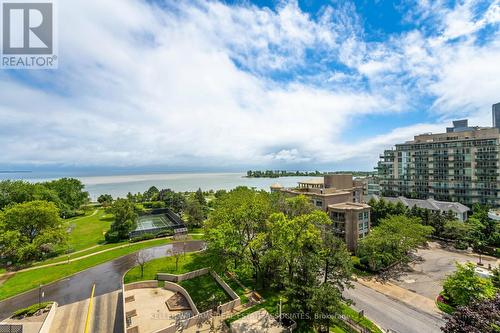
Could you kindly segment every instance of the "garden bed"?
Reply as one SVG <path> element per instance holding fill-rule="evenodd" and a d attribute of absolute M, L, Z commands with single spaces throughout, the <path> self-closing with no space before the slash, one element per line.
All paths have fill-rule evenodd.
<path fill-rule="evenodd" d="M 181 281 L 179 284 L 188 292 L 200 313 L 207 311 L 216 307 L 221 304 L 224 304 L 232 300 L 224 290 L 210 274 L 206 274 L 187 280 Z"/>

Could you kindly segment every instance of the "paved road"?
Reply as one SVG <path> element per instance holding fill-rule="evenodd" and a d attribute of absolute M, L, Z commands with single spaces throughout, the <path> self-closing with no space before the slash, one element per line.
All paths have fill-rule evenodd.
<path fill-rule="evenodd" d="M 352 299 L 355 303 L 354 307 L 358 310 L 364 310 L 366 316 L 375 322 L 385 330 L 390 329 L 394 332 L 403 333 L 437 333 L 441 332 L 440 328 L 444 323 L 443 319 L 413 308 L 405 304 L 392 299 L 376 291 L 366 287 L 358 283 L 354 283 L 355 288 L 347 290 L 344 294 L 345 297 Z"/>
<path fill-rule="evenodd" d="M 95 300 L 93 327 L 93 333 L 103 332 L 108 333 L 112 332 L 123 333 L 123 319 L 120 299 L 121 295 L 121 280 L 124 273 L 135 265 L 136 254 L 131 254 L 86 270 L 66 279 L 41 287 L 45 295 L 44 301 L 56 301 L 61 308 L 57 312 L 54 324 L 57 332 L 81 333 L 87 313 L 88 301 L 93 284 L 95 283 Z M 38 302 L 38 290 L 34 290 L 21 295 L 0 302 L 0 321 L 8 317 L 17 309 L 25 307 Z M 185 246 L 181 243 L 175 243 L 143 250 L 149 254 L 152 259 L 166 256 L 167 250 L 176 246 L 183 247 L 187 253 L 200 250 L 204 247 L 204 241 L 187 241 Z"/>

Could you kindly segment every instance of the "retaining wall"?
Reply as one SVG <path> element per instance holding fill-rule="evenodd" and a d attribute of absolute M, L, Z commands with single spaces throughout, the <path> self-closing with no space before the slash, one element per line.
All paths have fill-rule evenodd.
<path fill-rule="evenodd" d="M 209 269 L 208 268 L 204 268 L 199 270 L 198 270 L 179 275 L 174 274 L 162 273 L 157 273 L 156 278 L 160 281 L 179 282 L 190 279 L 209 273 Z"/>
<path fill-rule="evenodd" d="M 58 304 L 57 302 L 53 302 L 50 310 L 41 327 L 39 331 L 39 333 L 49 333 L 50 331 L 51 326 L 57 310 Z"/>
<path fill-rule="evenodd" d="M 187 300 L 193 312 L 193 316 L 182 321 L 180 326 L 185 329 L 198 325 L 212 318 L 212 310 L 209 310 L 203 313 L 200 313 L 188 292 L 181 286 L 176 283 L 203 275 L 210 274 L 225 291 L 229 295 L 232 300 L 219 306 L 219 311 L 221 314 L 232 310 L 241 304 L 241 299 L 219 275 L 208 268 L 198 270 L 179 275 L 164 273 L 156 273 L 157 280 L 148 281 L 144 281 L 122 285 L 122 293 L 123 315 L 125 319 L 125 304 L 124 306 L 125 291 L 143 288 L 158 288 L 158 281 L 165 281 L 164 288 L 172 291 L 181 293 Z M 153 333 L 173 333 L 177 332 L 177 327 L 175 323 L 170 326 L 162 329 Z M 126 320 L 124 321 L 124 332 L 126 332 Z"/>
<path fill-rule="evenodd" d="M 213 271 L 209 271 L 212 276 L 233 300 L 238 299 L 239 297 L 232 289 L 218 274 Z"/>
<path fill-rule="evenodd" d="M 152 288 L 157 288 L 158 286 L 158 281 L 156 280 L 150 280 L 146 281 L 142 281 L 128 284 L 124 285 L 124 291 L 135 290 L 133 289 Z"/>
<path fill-rule="evenodd" d="M 168 281 L 164 281 L 165 285 L 164 288 L 172 291 L 181 293 L 186 299 L 188 302 L 192 310 L 193 314 L 194 315 L 198 315 L 199 311 L 196 306 L 188 292 L 181 286 L 177 284 Z"/>

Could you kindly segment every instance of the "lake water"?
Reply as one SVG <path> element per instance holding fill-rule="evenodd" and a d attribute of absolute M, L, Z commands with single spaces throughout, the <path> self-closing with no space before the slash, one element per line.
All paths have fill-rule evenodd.
<path fill-rule="evenodd" d="M 111 194 L 114 198 L 121 197 L 125 197 L 128 192 L 134 193 L 146 191 L 150 186 L 155 186 L 159 189 L 164 189 L 169 188 L 175 191 L 196 191 L 199 187 L 203 190 L 213 190 L 224 189 L 229 190 L 239 186 L 253 187 L 260 189 L 268 190 L 272 184 L 278 183 L 286 187 L 295 186 L 297 182 L 306 179 L 310 179 L 314 177 L 293 177 L 271 178 L 245 178 L 245 173 L 169 173 L 165 174 L 123 175 L 73 177 L 81 180 L 85 186 L 85 190 L 89 192 L 93 201 L 101 194 Z M 30 173 L 21 174 L 1 174 L 0 178 L 5 179 L 22 179 L 36 182 L 58 178 L 60 177 L 39 177 Z"/>

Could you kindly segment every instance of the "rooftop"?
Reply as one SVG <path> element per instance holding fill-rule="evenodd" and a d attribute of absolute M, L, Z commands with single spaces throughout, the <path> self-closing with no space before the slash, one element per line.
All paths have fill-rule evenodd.
<path fill-rule="evenodd" d="M 432 199 L 413 199 L 400 196 L 401 197 L 379 197 L 373 194 L 368 200 L 371 198 L 378 200 L 381 198 L 387 201 L 394 203 L 400 202 L 406 206 L 410 208 L 414 206 L 420 208 L 432 210 L 447 211 L 452 211 L 458 213 L 464 213 L 470 211 L 468 207 L 458 202 L 439 201 Z"/>
<path fill-rule="evenodd" d="M 366 204 L 362 203 L 346 202 L 342 203 L 332 204 L 328 206 L 328 207 L 332 209 L 351 210 L 363 210 L 369 208 L 370 208 L 370 206 Z"/>
<path fill-rule="evenodd" d="M 328 196 L 349 195 L 351 194 L 351 192 L 342 190 L 330 189 L 313 189 L 315 188 L 309 189 L 304 188 L 302 189 L 286 188 L 281 191 L 286 192 L 297 194 L 309 195 Z"/>
<path fill-rule="evenodd" d="M 316 185 L 323 185 L 324 183 L 324 179 L 322 178 L 313 178 L 315 179 L 311 179 L 303 181 L 298 182 L 299 184 Z"/>

